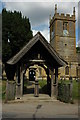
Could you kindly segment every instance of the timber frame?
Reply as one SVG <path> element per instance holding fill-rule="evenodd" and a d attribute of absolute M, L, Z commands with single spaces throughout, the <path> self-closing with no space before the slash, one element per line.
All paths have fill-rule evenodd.
<path fill-rule="evenodd" d="M 9 60 L 8 60 L 6 64 L 9 68 L 8 72 L 7 73 L 7 79 L 10 80 L 14 80 L 14 75 L 16 75 L 16 96 L 17 98 L 21 98 L 23 95 L 23 86 L 24 82 L 23 77 L 25 72 L 30 66 L 34 66 L 36 64 L 44 68 L 46 72 L 47 76 L 48 89 L 49 89 L 51 97 L 56 96 L 57 96 L 57 92 L 58 78 L 58 68 L 66 65 L 67 63 L 67 62 L 63 60 L 63 58 L 59 56 L 59 55 L 47 41 L 42 35 L 39 31 L 22 49 L 14 56 Z M 51 73 L 51 82 L 49 76 Z M 10 76 L 8 75 L 13 74 Z M 46 64 L 47 68 L 45 66 Z M 55 75 L 54 73 L 55 70 Z M 37 78 L 36 79 L 37 81 Z"/>

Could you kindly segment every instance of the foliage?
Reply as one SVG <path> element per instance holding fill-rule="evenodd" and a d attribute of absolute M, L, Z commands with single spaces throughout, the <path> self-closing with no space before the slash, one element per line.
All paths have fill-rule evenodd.
<path fill-rule="evenodd" d="M 70 81 L 68 80 L 61 80 L 63 81 L 59 81 L 59 85 L 58 86 L 59 92 L 58 99 L 65 102 L 72 102 L 68 100 L 70 99 L 67 99 L 68 97 L 66 96 L 70 94 L 69 89 L 69 87 L 66 91 L 67 93 L 65 95 L 64 89 L 65 91 L 64 87 L 65 89 L 64 84 L 66 85 L 66 86 L 70 84 Z M 78 100 L 79 99 L 78 90 L 79 84 L 78 86 L 79 83 L 75 80 L 73 80 L 72 85 L 73 83 L 72 94 L 72 100 L 75 101 L 73 100 Z M 65 98 L 66 98 L 66 99 L 65 99 Z"/>
<path fill-rule="evenodd" d="M 47 80 L 39 80 L 39 84 L 41 88 L 43 87 L 47 84 Z"/>
<path fill-rule="evenodd" d="M 41 93 L 47 94 L 47 80 L 39 80 L 40 89 Z"/>
<path fill-rule="evenodd" d="M 67 102 L 66 103 L 70 102 L 70 84 L 66 84 L 62 82 L 58 84 L 58 98 L 57 99 L 63 102 Z"/>
<path fill-rule="evenodd" d="M 21 12 L 13 11 L 15 12 L 10 11 L 6 11 L 6 9 L 3 9 L 2 12 L 2 55 L 3 59 L 2 59 L 4 63 L 19 51 L 29 40 L 33 37 L 31 29 L 31 24 L 30 26 L 29 18 L 24 17 Z"/>
<path fill-rule="evenodd" d="M 76 51 L 77 53 L 80 52 L 80 47 L 76 47 Z"/>
<path fill-rule="evenodd" d="M 74 79 L 73 84 L 73 89 L 72 93 L 74 93 L 72 95 L 73 99 L 78 99 L 79 97 L 78 91 L 79 93 L 78 89 L 79 85 L 78 87 L 79 83 L 80 82 L 76 82 Z"/>
<path fill-rule="evenodd" d="M 0 82 L 3 82 L 1 83 L 0 84 L 0 99 L 1 97 L 3 101 L 5 99 L 6 87 L 6 81 L 4 80 Z"/>

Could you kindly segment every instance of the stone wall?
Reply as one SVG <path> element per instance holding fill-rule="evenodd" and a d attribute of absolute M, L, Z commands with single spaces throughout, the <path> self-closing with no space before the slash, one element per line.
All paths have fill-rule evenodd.
<path fill-rule="evenodd" d="M 64 78 L 62 79 L 66 78 L 64 79 L 69 79 L 70 76 L 73 77 L 74 80 L 77 76 L 77 71 L 78 63 L 76 62 L 72 62 L 70 67 L 70 65 L 68 65 L 69 69 L 69 74 L 67 76 L 65 73 L 65 67 L 60 67 L 59 70 L 59 78 Z"/>
<path fill-rule="evenodd" d="M 66 37 L 61 37 L 57 40 L 56 45 L 57 43 L 56 47 L 57 45 L 56 49 L 57 47 L 57 52 L 65 59 L 63 60 L 70 61 L 76 61 L 76 52 L 74 42 L 74 38 Z"/>

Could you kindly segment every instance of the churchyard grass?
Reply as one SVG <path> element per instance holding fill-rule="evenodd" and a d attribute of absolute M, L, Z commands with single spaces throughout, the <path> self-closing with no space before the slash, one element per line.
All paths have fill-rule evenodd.
<path fill-rule="evenodd" d="M 0 99 L 1 97 L 3 101 L 5 99 L 6 87 L 6 80 L 1 80 L 2 83 L 0 85 Z"/>
<path fill-rule="evenodd" d="M 40 80 L 39 79 L 39 84 L 41 93 L 47 94 L 47 80 L 42 80 L 44 79 Z"/>
<path fill-rule="evenodd" d="M 44 79 L 40 80 L 39 79 L 39 84 L 41 88 L 45 86 L 47 84 L 47 80 L 42 80 Z"/>

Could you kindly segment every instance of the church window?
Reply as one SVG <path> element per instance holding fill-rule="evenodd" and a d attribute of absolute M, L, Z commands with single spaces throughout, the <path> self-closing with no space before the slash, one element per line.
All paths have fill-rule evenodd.
<path fill-rule="evenodd" d="M 53 22 L 52 27 L 51 38 L 52 40 L 54 37 L 54 27 L 55 27 Z"/>
<path fill-rule="evenodd" d="M 63 25 L 63 30 L 67 30 L 68 23 L 66 22 L 64 22 Z"/>
<path fill-rule="evenodd" d="M 65 68 L 65 74 L 68 75 L 69 75 L 69 67 L 67 65 Z"/>
<path fill-rule="evenodd" d="M 54 31 L 52 31 L 52 35 L 51 33 L 52 39 L 54 36 Z"/>

